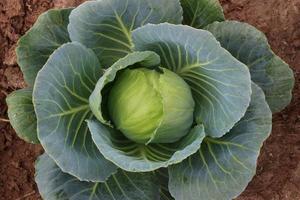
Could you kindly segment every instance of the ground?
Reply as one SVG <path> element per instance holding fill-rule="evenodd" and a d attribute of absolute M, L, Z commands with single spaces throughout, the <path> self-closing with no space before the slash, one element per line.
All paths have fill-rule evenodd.
<path fill-rule="evenodd" d="M 258 163 L 257 174 L 247 188 L 237 200 L 300 200 L 300 19 L 300 0 L 221 0 L 227 18 L 247 22 L 255 26 L 266 34 L 273 50 L 289 64 L 294 71 L 296 80 L 292 103 L 283 111 L 275 115 L 273 121 L 273 132 L 262 148 Z M 17 40 L 22 35 L 32 26 L 39 14 L 53 7 L 66 7 L 78 5 L 83 0 L 0 0 L 0 118 L 0 200 L 36 200 L 41 198 L 34 182 L 34 162 L 36 157 L 43 152 L 40 146 L 28 144 L 19 139 L 7 121 L 5 99 L 6 95 L 16 89 L 25 87 L 22 75 L 16 63 L 15 50 Z"/>

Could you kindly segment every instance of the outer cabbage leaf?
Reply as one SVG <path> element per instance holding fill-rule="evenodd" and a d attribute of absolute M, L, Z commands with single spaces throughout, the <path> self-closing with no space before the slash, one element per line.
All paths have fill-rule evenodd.
<path fill-rule="evenodd" d="M 39 157 L 36 163 L 36 174 L 35 178 L 41 195 L 43 199 L 48 200 L 118 200 L 159 200 L 159 184 L 155 184 L 157 183 L 155 175 L 151 173 L 131 173 L 120 170 L 103 183 L 96 183 L 80 181 L 74 177 L 68 174 L 63 172 L 47 154 L 44 154 Z"/>
<path fill-rule="evenodd" d="M 101 64 L 106 68 L 110 67 L 112 64 L 132 51 L 133 45 L 131 35 L 131 31 L 138 27 L 148 23 L 156 23 L 167 22 L 179 24 L 182 20 L 182 9 L 179 0 L 102 0 L 100 1 L 89 1 L 82 4 L 72 11 L 68 28 L 72 41 L 77 41 L 92 49 L 96 53 Z"/>
<path fill-rule="evenodd" d="M 54 159 L 57 164 L 63 171 L 75 176 L 80 180 L 95 181 L 103 181 L 109 176 L 116 171 L 117 168 L 103 157 L 93 142 L 85 120 L 92 118 L 93 115 L 89 107 L 88 98 L 92 91 L 98 79 L 102 75 L 101 67 L 94 52 L 80 44 L 76 43 L 68 43 L 62 46 L 54 52 L 39 73 L 38 73 L 34 88 L 33 97 L 33 101 L 37 117 L 37 126 L 39 139 L 43 147 L 49 156 Z"/>
<path fill-rule="evenodd" d="M 32 89 L 26 88 L 27 89 L 23 89 L 17 90 L 11 93 L 6 99 L 6 100 L 8 107 L 8 115 L 11 124 L 14 129 L 19 137 L 28 142 L 33 143 L 39 143 L 39 141 L 37 135 L 37 126 L 36 117 L 32 101 Z"/>
<path fill-rule="evenodd" d="M 246 187 L 249 182 L 255 174 L 256 165 L 259 152 L 264 140 L 268 137 L 271 131 L 272 114 L 266 102 L 263 91 L 253 83 L 252 92 L 251 103 L 245 115 L 234 127 L 231 131 L 221 138 L 216 139 L 209 137 L 205 138 L 199 151 L 178 165 L 169 166 L 169 190 L 176 200 L 197 200 L 201 199 L 210 200 L 231 200 L 240 194 Z"/>
<path fill-rule="evenodd" d="M 161 66 L 170 69 L 180 76 L 190 85 L 196 105 L 195 108 L 195 118 L 197 123 L 203 123 L 207 135 L 214 137 L 220 137 L 230 130 L 234 125 L 245 113 L 250 101 L 251 87 L 250 73 L 246 66 L 230 55 L 226 50 L 221 47 L 212 34 L 207 31 L 197 29 L 182 25 L 174 25 L 165 23 L 158 25 L 147 25 L 133 31 L 133 41 L 135 45 L 135 49 L 141 51 L 148 50 L 156 52 L 161 58 Z"/>
<path fill-rule="evenodd" d="M 88 122 L 88 126 L 92 134 L 93 139 L 98 148 L 105 158 L 109 160 L 124 170 L 134 172 L 145 172 L 152 171 L 156 169 L 178 163 L 194 153 L 198 150 L 205 135 L 203 125 L 196 125 L 186 136 L 179 141 L 174 143 L 149 144 L 147 145 L 136 143 L 128 139 L 120 132 L 102 124 L 97 121 L 89 120 Z"/>
<path fill-rule="evenodd" d="M 166 168 L 162 168 L 160 169 L 155 171 L 156 174 L 160 183 L 160 200 L 174 200 L 174 199 L 171 195 L 168 188 L 169 177 L 168 174 L 168 169 Z"/>
<path fill-rule="evenodd" d="M 28 85 L 33 86 L 36 76 L 38 72 L 43 66 L 53 51 L 63 44 L 70 41 L 67 29 L 67 26 L 69 22 L 69 15 L 72 9 L 56 9 L 50 10 L 40 15 L 36 22 L 33 26 L 25 35 L 21 37 L 18 43 L 18 46 L 16 50 L 18 63 L 23 73 L 25 81 Z"/>
<path fill-rule="evenodd" d="M 279 112 L 290 103 L 292 96 L 292 91 L 294 84 L 294 79 L 293 72 L 286 63 L 273 53 L 264 34 L 251 25 L 244 23 L 233 21 L 227 21 L 219 23 L 217 22 L 206 27 L 206 29 L 213 33 L 220 42 L 222 46 L 228 50 L 232 55 L 249 67 L 252 80 L 264 90 L 268 104 L 273 112 Z"/>
<path fill-rule="evenodd" d="M 158 67 L 160 63 L 160 58 L 156 53 L 148 51 L 143 52 L 134 52 L 129 54 L 123 58 L 122 58 L 115 63 L 109 68 L 105 72 L 98 81 L 96 85 L 94 90 L 89 98 L 90 107 L 96 118 L 101 122 L 107 125 L 112 126 L 108 116 L 107 105 L 105 104 L 107 100 L 108 94 L 110 88 L 110 84 L 114 81 L 118 72 L 128 67 L 132 67 L 136 66 L 141 67 L 141 66 L 151 68 Z"/>
<path fill-rule="evenodd" d="M 181 4 L 183 8 L 183 24 L 184 24 L 197 28 L 202 28 L 211 23 L 217 21 L 224 21 L 225 19 L 223 12 L 223 10 L 219 0 L 181 0 Z"/>

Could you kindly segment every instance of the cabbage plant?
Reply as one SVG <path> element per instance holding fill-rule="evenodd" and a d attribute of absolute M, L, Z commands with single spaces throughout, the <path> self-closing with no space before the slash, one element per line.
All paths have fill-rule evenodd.
<path fill-rule="evenodd" d="M 42 198 L 46 200 L 154 200 L 158 199 L 195 200 L 225 200 L 234 198 L 240 194 L 254 175 L 258 157 L 262 144 L 271 132 L 272 113 L 281 111 L 290 101 L 294 81 L 293 74 L 288 65 L 272 52 L 264 34 L 249 24 L 225 20 L 220 3 L 216 0 L 95 0 L 86 2 L 75 8 L 49 10 L 42 14 L 34 25 L 18 42 L 17 53 L 18 62 L 28 87 L 14 92 L 7 98 L 8 114 L 12 125 L 20 137 L 31 143 L 40 143 L 46 152 L 36 160 L 36 174 L 35 179 Z"/>

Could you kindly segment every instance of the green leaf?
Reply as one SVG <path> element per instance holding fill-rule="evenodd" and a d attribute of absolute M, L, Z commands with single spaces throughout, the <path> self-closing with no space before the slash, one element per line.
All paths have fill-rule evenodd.
<path fill-rule="evenodd" d="M 109 68 L 105 72 L 101 78 L 98 81 L 94 90 L 89 98 L 90 107 L 96 118 L 101 122 L 107 125 L 111 126 L 111 122 L 109 120 L 106 102 L 107 100 L 108 94 L 110 87 L 110 83 L 112 83 L 116 77 L 117 73 L 125 68 L 130 67 L 136 66 L 141 67 L 141 66 L 150 68 L 159 66 L 160 62 L 160 58 L 156 53 L 148 51 L 143 52 L 134 52 L 129 54 L 123 58 L 122 58 L 115 63 Z"/>
<path fill-rule="evenodd" d="M 88 126 L 92 134 L 93 139 L 98 148 L 105 158 L 109 160 L 124 170 L 134 172 L 143 172 L 152 171 L 156 169 L 178 163 L 197 151 L 200 147 L 202 141 L 205 135 L 203 125 L 196 125 L 186 136 L 179 141 L 174 143 L 148 144 L 150 145 L 138 144 L 128 139 L 120 132 L 104 125 L 96 121 L 90 120 L 88 122 Z"/>
<path fill-rule="evenodd" d="M 36 117 L 32 101 L 32 89 L 26 88 L 27 89 L 22 89 L 12 92 L 6 99 L 7 104 L 8 108 L 8 115 L 11 124 L 14 129 L 19 137 L 28 142 L 36 144 L 40 142 L 39 141 L 37 137 L 37 126 Z"/>
<path fill-rule="evenodd" d="M 92 49 L 96 53 L 101 64 L 106 68 L 110 67 L 116 61 L 131 52 L 133 47 L 131 35 L 131 31 L 138 27 L 148 23 L 156 23 L 167 22 L 179 24 L 182 20 L 182 9 L 178 0 L 102 0 L 100 1 L 89 1 L 82 4 L 72 11 L 68 28 L 72 41 L 77 41 Z"/>
<path fill-rule="evenodd" d="M 59 167 L 55 163 L 46 153 L 39 157 L 36 163 L 36 173 L 35 178 L 41 195 L 44 200 L 159 200 L 159 185 L 155 176 L 153 173 L 131 173 L 120 170 L 103 183 L 98 182 L 96 183 L 80 181 L 74 177 L 66 173 L 63 173 Z"/>
<path fill-rule="evenodd" d="M 192 200 L 216 200 L 229 200 L 233 199 L 241 193 L 255 174 L 256 165 L 259 152 L 264 140 L 268 137 L 271 131 L 272 114 L 265 100 L 263 91 L 253 83 L 252 92 L 251 103 L 245 115 L 234 127 L 231 131 L 221 138 L 217 139 L 206 137 L 199 151 L 180 164 L 169 167 L 169 188 L 172 195 L 178 200 L 183 200 L 187 199 Z"/>
<path fill-rule="evenodd" d="M 73 8 L 67 9 L 56 9 L 50 10 L 40 15 L 36 22 L 30 30 L 23 36 L 20 39 L 16 50 L 18 63 L 24 75 L 24 79 L 29 86 L 33 86 L 36 76 L 38 72 L 43 66 L 53 51 L 63 44 L 70 41 L 67 29 L 67 26 L 69 22 L 69 15 L 72 9 Z"/>
<path fill-rule="evenodd" d="M 254 27 L 248 24 L 234 21 L 228 21 L 220 23 L 216 22 L 205 28 L 213 33 L 220 42 L 222 46 L 228 50 L 232 55 L 249 67 L 251 75 L 252 81 L 259 85 L 264 90 L 268 104 L 273 112 L 279 112 L 290 103 L 292 96 L 292 91 L 294 84 L 294 77 L 292 71 L 287 64 L 272 52 L 265 35 Z"/>
<path fill-rule="evenodd" d="M 168 169 L 166 168 L 162 168 L 160 169 L 155 171 L 155 172 L 160 183 L 160 200 L 174 200 L 174 199 L 169 192 L 168 185 L 169 177 L 168 173 Z"/>
<path fill-rule="evenodd" d="M 266 72 L 271 80 L 269 86 L 268 84 L 258 83 L 263 89 L 266 95 L 266 99 L 273 113 L 279 112 L 283 109 L 291 102 L 292 96 L 292 91 L 294 87 L 295 82 L 294 75 L 292 69 L 290 69 L 289 65 L 283 61 L 280 57 L 276 56 L 274 56 L 270 61 L 267 67 L 266 68 Z"/>
<path fill-rule="evenodd" d="M 109 176 L 116 171 L 116 167 L 104 158 L 98 150 L 93 142 L 85 120 L 92 118 L 93 115 L 89 107 L 88 98 L 101 74 L 101 67 L 94 53 L 79 43 L 68 43 L 62 46 L 53 53 L 38 75 L 35 83 L 33 95 L 33 101 L 37 117 L 38 137 L 43 147 L 49 156 L 54 159 L 57 164 L 63 171 L 75 176 L 80 180 L 95 181 L 103 181 Z"/>
<path fill-rule="evenodd" d="M 222 7 L 219 1 L 220 0 L 181 0 L 181 4 L 183 8 L 183 23 L 196 28 L 202 28 L 211 23 L 217 21 L 224 21 L 225 19 Z"/>
<path fill-rule="evenodd" d="M 170 69 L 182 77 L 191 87 L 196 105 L 195 110 L 195 116 L 197 123 L 203 123 L 206 130 L 206 134 L 213 137 L 220 137 L 230 130 L 234 125 L 245 113 L 250 101 L 251 87 L 250 73 L 246 66 L 234 58 L 224 49 L 220 45 L 215 39 L 212 34 L 207 31 L 201 30 L 186 26 L 180 25 L 173 25 L 165 23 L 158 25 L 147 25 L 138 29 L 133 32 L 133 41 L 135 45 L 135 49 L 140 51 L 149 50 L 156 52 L 161 58 L 161 66 Z"/>

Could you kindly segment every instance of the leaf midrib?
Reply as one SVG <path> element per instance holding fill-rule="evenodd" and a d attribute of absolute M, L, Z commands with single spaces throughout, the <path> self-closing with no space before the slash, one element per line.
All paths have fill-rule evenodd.
<path fill-rule="evenodd" d="M 115 10 L 115 14 L 118 24 L 119 24 L 122 31 L 125 35 L 127 39 L 130 46 L 129 50 L 130 49 L 131 50 L 133 46 L 132 37 L 131 39 L 131 34 L 126 27 L 121 18 Z"/>
<path fill-rule="evenodd" d="M 67 111 L 62 112 L 57 114 L 52 115 L 49 117 L 63 116 L 73 114 L 84 110 L 88 110 L 89 108 L 89 104 L 85 104 L 74 108 L 72 108 Z"/>

